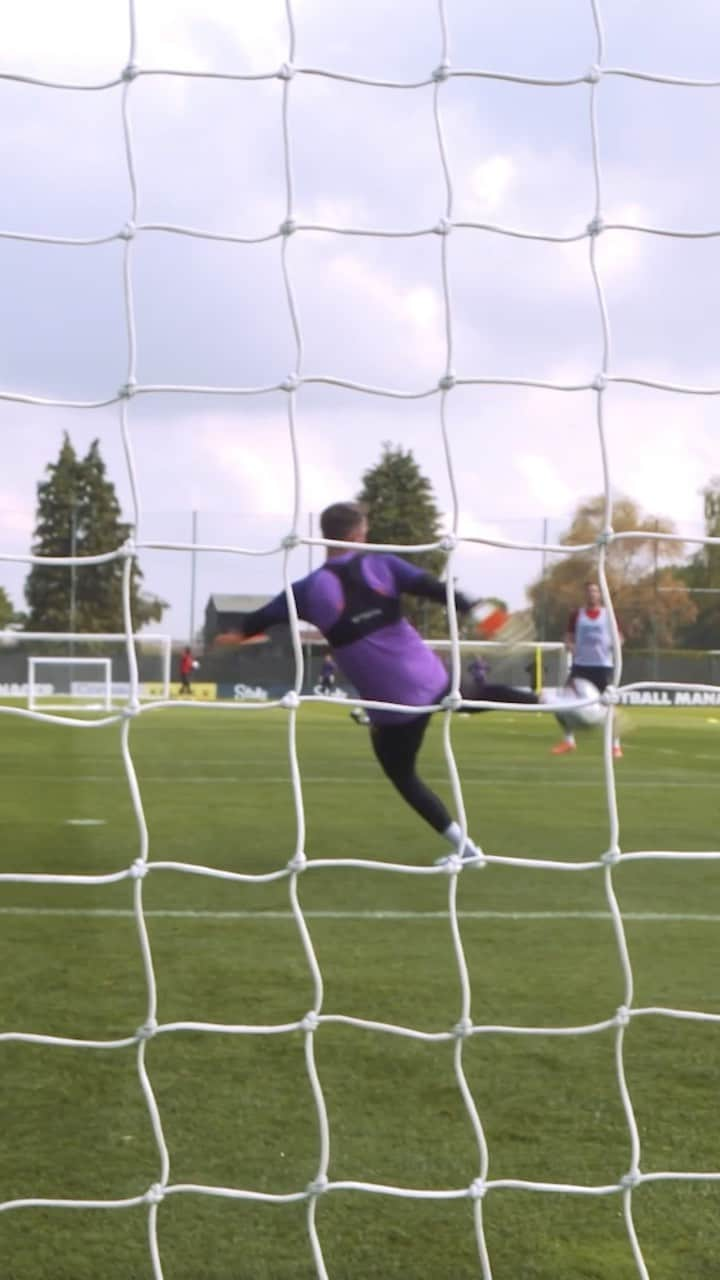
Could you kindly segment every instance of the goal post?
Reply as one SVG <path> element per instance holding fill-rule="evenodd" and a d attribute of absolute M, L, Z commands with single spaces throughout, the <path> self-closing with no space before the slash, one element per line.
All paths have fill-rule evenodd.
<path fill-rule="evenodd" d="M 112 706 L 112 661 L 108 658 L 84 657 L 69 656 L 65 657 L 29 655 L 28 659 L 27 704 L 29 709 L 35 710 L 48 705 L 41 698 L 50 697 L 53 710 L 75 710 L 80 705 L 85 705 L 92 709 L 110 710 Z M 44 686 L 39 685 L 36 679 L 37 669 L 47 667 L 61 670 L 69 668 L 69 675 L 66 681 L 67 687 L 55 694 L 54 685 L 50 686 L 54 692 L 49 694 Z M 101 680 L 77 681 L 73 678 L 76 668 L 98 672 Z"/>
<path fill-rule="evenodd" d="M 30 681 L 29 662 L 31 657 L 38 662 L 48 663 L 51 657 L 60 659 L 56 666 L 85 663 L 87 659 L 107 660 L 112 664 L 111 701 L 127 700 L 130 690 L 130 674 L 128 660 L 128 639 L 132 640 L 138 665 L 139 696 L 142 701 L 167 700 L 170 696 L 172 653 L 172 637 L 164 633 L 137 633 L 129 637 L 123 632 L 104 632 L 100 633 L 31 631 L 0 629 L 0 664 L 11 663 L 15 654 L 13 682 L 25 687 L 24 694 L 30 699 Z M 28 666 L 24 665 L 18 650 L 27 652 Z"/>

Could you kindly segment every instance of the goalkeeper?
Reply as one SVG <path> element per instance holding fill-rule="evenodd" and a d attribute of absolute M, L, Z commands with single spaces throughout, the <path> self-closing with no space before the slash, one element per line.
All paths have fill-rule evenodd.
<path fill-rule="evenodd" d="M 392 554 L 373 553 L 329 547 L 325 564 L 291 586 L 299 618 L 316 626 L 327 639 L 339 668 L 364 700 L 400 703 L 412 708 L 440 702 L 450 689 L 445 665 L 402 614 L 401 597 L 404 593 L 446 604 L 446 585 L 429 573 Z M 421 780 L 416 770 L 416 762 L 430 718 L 430 713 L 368 709 L 372 747 L 383 771 L 408 804 L 468 862 L 477 860 L 481 853 L 469 838 L 463 846 L 461 829 L 438 796 Z M 321 532 L 326 539 L 364 544 L 369 524 L 363 507 L 351 501 L 331 504 L 321 515 Z M 239 632 L 246 639 L 289 619 L 285 593 L 254 612 L 239 616 Z M 507 686 L 484 684 L 481 698 L 486 701 L 537 703 L 536 694 Z M 460 614 L 468 612 L 473 605 L 461 592 L 455 592 L 455 607 Z"/>

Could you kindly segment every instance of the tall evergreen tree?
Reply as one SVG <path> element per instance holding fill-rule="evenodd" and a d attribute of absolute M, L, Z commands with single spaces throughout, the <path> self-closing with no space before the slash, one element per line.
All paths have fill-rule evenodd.
<path fill-rule="evenodd" d="M 358 500 L 367 505 L 369 526 L 368 541 L 380 543 L 408 544 L 435 542 L 442 536 L 442 526 L 431 483 L 422 473 L 411 451 L 385 442 L 380 461 L 364 473 Z M 442 609 L 425 601 L 411 601 L 408 597 L 405 602 L 407 615 L 424 634 L 443 635 L 447 629 Z M 408 554 L 408 558 L 438 576 L 442 575 L 446 561 L 445 553 L 440 550 Z"/>
<path fill-rule="evenodd" d="M 32 550 L 33 554 L 51 557 L 65 557 L 72 554 L 77 523 L 77 507 L 80 484 L 80 462 L 67 434 L 65 434 L 57 461 L 46 466 L 46 478 L 38 484 L 36 522 Z M 25 596 L 29 608 L 27 629 L 36 630 L 65 631 L 72 629 L 71 608 L 71 572 L 69 568 L 40 565 L 33 565 L 25 582 Z"/>
<path fill-rule="evenodd" d="M 119 547 L 129 536 L 130 525 L 123 521 L 114 485 L 108 478 L 97 440 L 93 441 L 85 457 L 79 459 L 66 433 L 57 461 L 47 466 L 45 479 L 39 483 L 35 533 L 32 549 L 37 556 L 87 556 L 99 554 Z M 26 580 L 25 593 L 29 609 L 26 627 L 32 630 L 88 632 L 118 632 L 123 630 L 122 589 L 123 561 L 119 559 L 99 565 L 69 567 L 34 564 Z M 131 604 L 135 629 L 141 628 L 146 622 L 160 620 L 166 604 L 161 600 L 144 596 L 139 589 L 143 573 L 134 565 L 131 586 Z"/>

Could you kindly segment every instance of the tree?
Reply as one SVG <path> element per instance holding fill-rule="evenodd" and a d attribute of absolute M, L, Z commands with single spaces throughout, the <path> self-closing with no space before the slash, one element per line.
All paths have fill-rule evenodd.
<path fill-rule="evenodd" d="M 671 540 L 641 535 L 673 534 L 675 525 L 666 518 L 645 515 L 635 501 L 627 497 L 619 497 L 612 505 L 612 527 L 615 532 L 635 531 L 641 536 L 612 543 L 608 549 L 606 572 L 614 605 L 621 620 L 627 645 L 638 647 L 672 646 L 683 628 L 694 620 L 697 611 L 676 562 L 682 553 L 682 545 Z M 568 615 L 583 599 L 585 581 L 597 579 L 597 551 L 564 556 L 528 588 L 537 630 L 546 638 L 560 638 L 566 632 Z M 595 543 L 604 528 L 605 500 L 601 494 L 581 503 L 574 514 L 569 528 L 559 539 L 565 545 Z"/>
<path fill-rule="evenodd" d="M 439 540 L 442 535 L 441 520 L 430 481 L 423 475 L 411 451 L 384 442 L 380 461 L 364 473 L 358 500 L 367 506 L 368 514 L 368 541 L 389 544 L 429 543 Z M 429 602 L 419 600 L 407 603 L 406 614 L 425 634 L 442 634 L 446 627 L 442 610 Z M 408 557 L 438 577 L 442 574 L 446 561 L 445 553 L 439 549 L 420 553 L 408 553 Z"/>
<path fill-rule="evenodd" d="M 122 521 L 120 507 L 114 486 L 108 478 L 97 440 L 93 441 L 85 457 L 80 459 L 66 433 L 57 461 L 47 465 L 45 479 L 39 483 L 36 522 L 32 551 L 34 555 L 56 557 L 98 555 L 121 546 L 129 535 L 130 525 Z M 123 560 L 117 559 L 100 565 L 67 567 L 37 564 L 32 567 L 24 585 L 29 609 L 26 628 L 34 630 L 89 632 L 118 632 L 124 630 L 122 599 Z M 157 598 L 144 596 L 139 588 L 143 575 L 135 562 L 131 580 L 131 604 L 134 626 L 138 630 L 147 622 L 161 619 L 166 604 Z"/>

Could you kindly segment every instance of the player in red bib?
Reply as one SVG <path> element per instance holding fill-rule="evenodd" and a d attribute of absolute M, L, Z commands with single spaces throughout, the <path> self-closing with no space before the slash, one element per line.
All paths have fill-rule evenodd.
<path fill-rule="evenodd" d="M 564 642 L 572 657 L 569 684 L 576 678 L 588 680 L 602 693 L 612 680 L 614 663 L 610 622 L 607 611 L 603 605 L 600 589 L 597 583 L 589 582 L 585 584 L 585 603 L 570 615 Z M 575 737 L 571 729 L 563 725 L 565 732 L 563 740 L 552 748 L 552 754 L 560 755 L 576 751 Z M 621 758 L 623 753 L 619 738 L 614 739 L 613 752 L 614 758 Z M 563 724 L 562 716 L 557 719 Z"/>
<path fill-rule="evenodd" d="M 179 667 L 180 685 L 179 694 L 192 696 L 192 689 L 190 679 L 196 664 L 190 648 L 186 647 L 181 655 Z"/>

